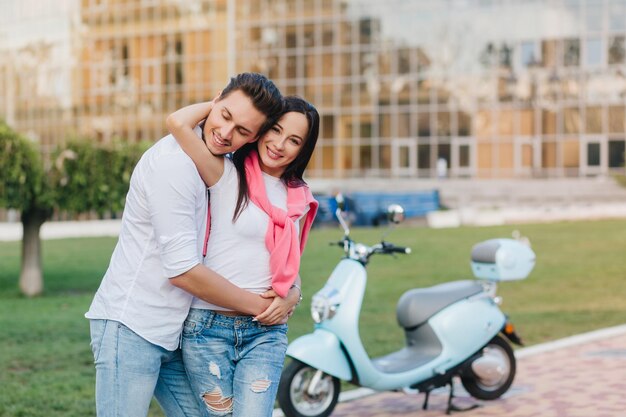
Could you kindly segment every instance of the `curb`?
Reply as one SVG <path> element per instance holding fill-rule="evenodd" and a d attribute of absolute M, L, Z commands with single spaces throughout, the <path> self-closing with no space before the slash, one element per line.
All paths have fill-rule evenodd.
<path fill-rule="evenodd" d="M 41 240 L 68 238 L 83 237 L 118 237 L 121 227 L 121 219 L 115 220 L 97 220 L 75 221 L 48 221 L 43 224 L 41 230 Z M 8 222 L 6 223 L 0 223 L 0 241 L 21 241 L 23 232 L 21 222 Z"/>

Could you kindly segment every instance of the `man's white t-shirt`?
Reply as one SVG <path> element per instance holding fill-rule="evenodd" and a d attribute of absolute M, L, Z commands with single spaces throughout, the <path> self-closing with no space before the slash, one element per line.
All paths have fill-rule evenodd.
<path fill-rule="evenodd" d="M 207 189 L 191 159 L 183 151 L 173 137 L 169 135 L 159 141 L 144 154 L 133 171 L 123 215 L 121 231 L 108 268 L 89 310 L 85 315 L 88 319 L 105 319 L 119 321 L 148 341 L 173 351 L 178 347 L 181 330 L 193 298 L 191 294 L 170 284 L 169 279 L 184 273 L 200 263 L 207 216 Z M 200 130 L 196 127 L 196 133 L 200 136 Z"/>
<path fill-rule="evenodd" d="M 225 158 L 223 174 L 219 181 L 210 188 L 211 227 L 207 253 L 204 264 L 239 287 L 254 293 L 262 293 L 271 288 L 270 254 L 265 243 L 266 236 L 269 225 L 269 216 L 261 209 L 250 201 L 233 224 L 233 218 L 239 190 L 237 170 L 230 159 Z M 280 179 L 263 173 L 263 177 L 268 199 L 275 206 L 286 211 L 287 195 L 287 187 Z M 195 297 L 191 307 L 196 308 L 218 310 L 228 310 Z M 300 228 L 297 222 L 296 229 Z"/>

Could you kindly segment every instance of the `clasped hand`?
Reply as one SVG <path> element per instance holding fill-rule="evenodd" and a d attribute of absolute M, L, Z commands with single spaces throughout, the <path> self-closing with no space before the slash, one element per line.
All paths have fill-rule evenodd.
<path fill-rule="evenodd" d="M 261 297 L 268 300 L 272 298 L 272 300 L 268 308 L 260 314 L 255 317 L 256 320 L 265 325 L 285 324 L 292 315 L 299 300 L 299 290 L 293 287 L 285 298 L 280 297 L 274 290 L 269 290 L 262 294 Z"/>

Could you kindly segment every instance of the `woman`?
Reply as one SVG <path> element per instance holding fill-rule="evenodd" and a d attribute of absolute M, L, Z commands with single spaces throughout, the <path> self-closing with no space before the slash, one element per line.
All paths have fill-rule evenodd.
<path fill-rule="evenodd" d="M 232 160 L 211 154 L 205 144 L 210 141 L 217 146 L 229 142 L 222 132 L 210 131 L 203 145 L 192 128 L 211 111 L 210 117 L 229 117 L 228 113 L 215 114 L 210 103 L 192 106 L 177 111 L 168 118 L 168 128 L 195 163 L 211 194 L 211 229 L 205 264 L 237 285 L 252 292 L 263 293 L 271 289 L 269 294 L 284 297 L 292 286 L 298 287 L 300 257 L 317 208 L 317 204 L 302 177 L 316 144 L 319 128 L 319 115 L 314 107 L 300 97 L 285 97 L 283 114 L 273 126 L 256 141 L 251 141 L 234 153 Z M 208 416 L 261 417 L 271 416 L 287 345 L 287 325 L 262 326 L 257 319 L 195 299 L 183 332 L 183 358 L 193 389 L 203 399 Z M 270 309 L 266 316 L 283 314 L 281 308 Z M 271 317 L 259 317 L 264 322 L 271 321 Z"/>

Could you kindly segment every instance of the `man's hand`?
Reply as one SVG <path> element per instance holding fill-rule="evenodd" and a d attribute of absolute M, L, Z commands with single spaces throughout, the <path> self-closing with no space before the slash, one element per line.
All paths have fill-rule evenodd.
<path fill-rule="evenodd" d="M 300 299 L 300 290 L 297 288 L 292 288 L 284 299 L 280 297 L 272 290 L 270 290 L 260 295 L 266 299 L 273 298 L 272 302 L 268 308 L 262 313 L 254 318 L 265 325 L 274 325 L 287 323 Z"/>
<path fill-rule="evenodd" d="M 182 289 L 207 302 L 249 315 L 264 314 L 274 304 L 273 300 L 250 292 L 240 288 L 200 263 L 193 268 L 186 272 L 176 277 L 170 279 L 170 283 L 175 286 Z"/>

